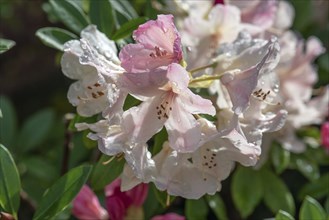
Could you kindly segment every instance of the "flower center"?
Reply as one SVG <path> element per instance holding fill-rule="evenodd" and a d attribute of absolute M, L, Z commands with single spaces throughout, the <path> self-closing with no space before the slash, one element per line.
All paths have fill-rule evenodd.
<path fill-rule="evenodd" d="M 154 58 L 166 56 L 168 52 L 166 50 L 162 49 L 161 49 L 157 46 L 155 46 L 155 53 L 153 52 L 148 55 L 153 58 Z"/>
<path fill-rule="evenodd" d="M 88 88 L 84 91 L 86 91 L 86 97 L 77 96 L 78 99 L 82 101 L 86 101 L 92 99 L 97 99 L 105 95 L 105 90 L 101 84 L 97 82 L 96 83 L 89 85 L 85 88 Z"/>
<path fill-rule="evenodd" d="M 209 150 L 211 149 L 207 148 L 205 152 L 203 153 L 202 158 L 202 163 L 203 169 L 208 169 L 210 170 L 216 167 L 217 165 L 216 161 L 215 163 L 215 158 L 217 155 L 218 154 Z M 203 180 L 205 181 L 208 179 L 204 177 Z"/>
<path fill-rule="evenodd" d="M 271 91 L 269 90 L 266 92 L 262 90 L 264 89 L 260 88 L 260 89 L 253 92 L 253 96 L 259 100 L 259 101 L 263 101 L 265 103 L 269 105 L 280 105 L 280 102 L 274 103 L 267 100 L 266 101 L 268 95 L 269 96 L 271 93 Z"/>
<path fill-rule="evenodd" d="M 156 105 L 157 116 L 159 120 L 166 119 L 168 119 L 171 111 L 173 110 L 172 105 L 172 100 L 174 96 L 175 95 L 170 92 L 168 92 L 164 98 L 164 99 L 157 107 Z"/>

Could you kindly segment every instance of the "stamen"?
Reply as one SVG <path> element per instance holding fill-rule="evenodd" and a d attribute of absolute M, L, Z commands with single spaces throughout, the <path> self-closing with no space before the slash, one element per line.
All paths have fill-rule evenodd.
<path fill-rule="evenodd" d="M 170 105 L 171 102 L 170 102 L 171 97 L 166 97 L 165 99 L 160 105 L 156 106 L 156 108 L 159 121 L 160 120 L 164 118 L 167 119 L 169 118 L 169 111 L 173 110 L 172 109 L 172 107 Z M 167 101 L 168 99 L 169 101 Z"/>
<path fill-rule="evenodd" d="M 170 205 L 170 196 L 171 195 L 167 194 L 166 202 L 166 206 L 169 207 Z"/>

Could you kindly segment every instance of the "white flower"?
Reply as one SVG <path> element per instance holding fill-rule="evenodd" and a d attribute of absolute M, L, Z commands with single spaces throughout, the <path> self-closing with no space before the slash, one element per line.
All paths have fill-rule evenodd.
<path fill-rule="evenodd" d="M 117 83 L 118 78 L 124 70 L 120 67 L 120 62 L 117 56 L 117 50 L 114 42 L 110 40 L 102 33 L 97 30 L 96 26 L 90 25 L 81 32 L 81 40 L 71 40 L 64 45 L 64 52 L 61 63 L 63 73 L 68 77 L 77 81 L 70 86 L 68 93 L 68 99 L 73 106 L 77 106 L 77 112 L 83 116 L 90 116 L 104 111 L 105 109 L 110 108 L 118 102 L 121 102 L 124 97 L 121 93 Z"/>

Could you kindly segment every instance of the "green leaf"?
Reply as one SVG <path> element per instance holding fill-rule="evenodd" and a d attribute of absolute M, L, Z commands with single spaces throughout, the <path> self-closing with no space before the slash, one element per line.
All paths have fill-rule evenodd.
<path fill-rule="evenodd" d="M 291 214 L 292 215 L 294 215 L 295 211 L 295 207 L 294 200 L 291 193 L 290 192 L 282 180 L 277 176 L 268 170 L 262 168 L 261 172 L 262 180 L 263 184 L 266 184 L 266 187 L 264 187 L 264 199 L 266 206 L 268 206 L 273 213 L 277 213 L 279 210 L 283 210 Z"/>
<path fill-rule="evenodd" d="M 210 208 L 211 208 L 218 220 L 228 220 L 228 217 L 226 212 L 226 208 L 224 202 L 221 197 L 217 194 L 213 195 L 208 195 L 205 197 L 207 201 Z"/>
<path fill-rule="evenodd" d="M 49 109 L 45 109 L 36 113 L 29 118 L 27 120 L 23 125 L 22 129 L 18 137 L 18 142 L 17 144 L 20 149 L 25 152 L 34 148 L 40 144 L 46 139 L 48 134 L 51 130 L 53 124 L 55 120 L 55 114 L 53 110 Z"/>
<path fill-rule="evenodd" d="M 51 162 L 47 160 L 46 161 L 44 157 L 38 156 L 29 156 L 31 157 L 24 158 L 22 161 L 22 166 L 26 167 L 27 174 L 33 176 L 33 178 L 42 180 L 50 182 L 56 180 L 53 178 L 58 178 L 59 174 L 57 167 L 49 163 Z M 51 174 L 51 175 L 48 174 L 52 173 Z"/>
<path fill-rule="evenodd" d="M 160 132 L 155 135 L 154 140 L 154 144 L 152 148 L 152 155 L 155 155 L 161 151 L 162 147 L 164 142 L 168 140 L 168 134 L 165 128 L 162 128 L 162 130 Z"/>
<path fill-rule="evenodd" d="M 13 159 L 10 153 L 4 146 L 0 144 L 0 200 L 0 205 L 4 211 L 9 213 L 13 215 L 17 220 L 17 212 L 19 207 L 20 199 L 20 193 L 21 185 L 19 176 L 17 168 Z"/>
<path fill-rule="evenodd" d="M 115 14 L 113 13 L 113 9 L 111 4 L 110 1 L 103 0 L 101 1 L 90 1 L 90 5 L 89 16 L 92 23 L 97 25 L 97 27 L 100 31 L 104 33 L 109 37 L 111 36 L 115 28 Z"/>
<path fill-rule="evenodd" d="M 300 211 L 299 216 L 300 220 L 308 220 L 312 219 L 325 220 L 326 218 L 326 214 L 324 210 L 321 206 L 316 200 L 311 197 L 307 196 L 303 202 Z"/>
<path fill-rule="evenodd" d="M 115 158 L 109 163 L 105 165 L 103 163 L 111 159 L 113 157 L 105 155 L 102 155 L 102 156 L 98 162 L 94 167 L 93 171 L 91 175 L 91 181 L 90 179 L 91 187 L 95 190 L 103 190 L 106 185 L 110 183 L 118 177 L 122 172 L 125 161 L 124 159 L 119 160 Z"/>
<path fill-rule="evenodd" d="M 307 178 L 311 181 L 313 181 L 319 178 L 320 176 L 319 168 L 318 168 L 317 164 L 310 160 L 300 155 L 297 156 L 293 158 L 295 159 L 293 160 L 296 165 L 297 169 Z"/>
<path fill-rule="evenodd" d="M 87 180 L 92 168 L 91 166 L 83 165 L 71 170 L 54 183 L 47 191 L 43 197 L 37 209 L 33 218 L 35 220 L 41 219 L 42 220 L 47 219 L 51 219 L 59 213 L 63 211 L 68 206 L 78 193 Z"/>
<path fill-rule="evenodd" d="M 231 191 L 234 203 L 243 218 L 245 218 L 251 214 L 262 198 L 263 194 L 263 189 L 262 180 L 258 172 L 250 168 L 241 167 L 241 165 L 235 172 L 233 176 L 232 181 Z"/>
<path fill-rule="evenodd" d="M 0 54 L 1 54 L 7 51 L 13 47 L 16 43 L 15 42 L 11 40 L 5 39 L 0 38 Z"/>
<path fill-rule="evenodd" d="M 0 143 L 4 144 L 6 146 L 10 149 L 11 148 L 13 139 L 16 133 L 17 125 L 17 117 L 13 106 L 9 99 L 8 99 L 4 96 L 0 96 L 0 108 L 2 112 L 2 116 L 0 119 Z"/>
<path fill-rule="evenodd" d="M 327 213 L 329 216 L 329 195 L 326 199 L 325 204 L 324 206 Z"/>
<path fill-rule="evenodd" d="M 293 28 L 298 30 L 300 31 L 305 30 L 306 27 L 311 24 L 312 20 L 313 12 L 311 3 L 313 3 L 309 0 L 305 0 L 301 1 L 293 0 L 295 1 L 290 1 L 292 4 L 295 10 L 295 17 L 294 21 Z"/>
<path fill-rule="evenodd" d="M 328 185 L 329 181 L 329 173 L 325 174 L 315 181 L 309 183 L 304 186 L 303 187 L 300 191 L 298 197 L 301 200 L 306 196 L 308 195 L 314 197 L 312 198 L 320 199 L 323 197 L 327 195 L 329 195 L 329 189 Z"/>
<path fill-rule="evenodd" d="M 277 144 L 273 144 L 271 152 L 271 159 L 275 169 L 276 173 L 279 174 L 283 172 L 288 166 L 290 162 L 290 152 L 284 149 L 279 145 Z"/>
<path fill-rule="evenodd" d="M 66 30 L 60 28 L 50 27 L 47 27 L 37 30 L 36 35 L 45 45 L 59 50 L 62 51 L 64 50 L 64 44 L 68 41 L 74 39 L 78 38 L 77 37 L 76 35 Z"/>
<path fill-rule="evenodd" d="M 129 94 L 128 94 L 125 100 L 124 104 L 123 109 L 126 110 L 130 109 L 131 107 L 139 105 L 141 102 L 141 101 L 135 98 Z"/>
<path fill-rule="evenodd" d="M 167 203 L 169 202 L 169 204 L 174 201 L 176 197 L 174 196 L 169 196 L 167 192 L 165 191 L 161 191 L 159 190 L 155 187 L 153 187 L 154 192 L 156 196 L 157 201 L 161 204 L 163 208 L 167 207 L 168 204 Z M 169 201 L 166 200 L 168 200 L 168 195 L 169 197 Z"/>
<path fill-rule="evenodd" d="M 77 6 L 78 5 L 69 0 L 50 0 L 50 3 L 54 11 L 57 15 L 60 20 L 69 28 L 73 31 L 78 34 L 89 24 L 89 22 L 86 16 L 81 8 Z"/>
<path fill-rule="evenodd" d="M 145 201 L 143 204 L 144 213 L 145 219 L 151 219 L 151 217 L 155 215 L 158 209 L 162 207 L 160 205 L 157 201 L 156 192 L 157 190 L 154 184 L 153 183 L 149 183 L 149 188 L 146 200 Z"/>
<path fill-rule="evenodd" d="M 282 210 L 279 210 L 279 211 L 275 217 L 275 220 L 294 220 L 294 217 L 289 214 L 289 213 Z"/>
<path fill-rule="evenodd" d="M 119 30 L 118 29 L 112 37 L 113 40 L 118 40 L 126 37 L 132 34 L 133 31 L 138 28 L 139 25 L 144 23 L 148 20 L 144 17 L 140 17 L 131 20 L 125 23 L 121 26 Z"/>
<path fill-rule="evenodd" d="M 126 0 L 114 1 L 109 0 L 109 1 L 114 9 L 122 15 L 128 20 L 135 18 L 139 17 L 138 16 L 136 12 L 132 6 L 130 5 L 129 1 Z"/>
<path fill-rule="evenodd" d="M 202 198 L 201 198 L 197 200 L 186 200 L 185 205 L 185 216 L 186 216 L 188 220 L 194 220 L 207 219 L 207 217 L 209 210 L 205 200 Z"/>

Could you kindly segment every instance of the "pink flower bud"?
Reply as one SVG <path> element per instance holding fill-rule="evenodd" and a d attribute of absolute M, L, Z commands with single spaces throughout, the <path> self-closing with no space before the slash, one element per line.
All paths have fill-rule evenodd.
<path fill-rule="evenodd" d="M 214 3 L 214 5 L 219 4 L 224 4 L 224 0 L 215 0 Z"/>
<path fill-rule="evenodd" d="M 73 215 L 77 218 L 81 220 L 88 220 L 97 219 L 104 220 L 108 219 L 108 214 L 106 210 L 101 206 L 97 197 L 90 188 L 86 185 L 85 184 L 76 197 L 73 202 L 73 210 L 72 208 Z"/>
<path fill-rule="evenodd" d="M 131 206 L 140 207 L 144 202 L 146 198 L 148 190 L 148 185 L 146 184 L 140 184 L 136 186 L 130 190 L 123 192 L 121 192 L 120 187 L 121 183 L 121 179 L 117 179 L 110 184 L 106 186 L 105 190 L 107 209 L 111 220 L 123 220 L 127 213 L 127 211 Z"/>
<path fill-rule="evenodd" d="M 322 124 L 321 131 L 321 142 L 324 147 L 329 150 L 329 122 L 326 122 Z"/>

